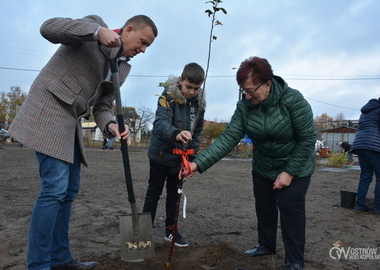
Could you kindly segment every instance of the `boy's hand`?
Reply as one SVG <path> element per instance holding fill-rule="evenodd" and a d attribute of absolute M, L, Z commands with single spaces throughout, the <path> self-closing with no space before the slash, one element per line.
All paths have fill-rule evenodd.
<path fill-rule="evenodd" d="M 192 136 L 191 132 L 187 131 L 182 131 L 176 136 L 176 140 L 179 141 L 183 141 L 181 142 L 185 143 L 190 140 L 192 140 Z"/>

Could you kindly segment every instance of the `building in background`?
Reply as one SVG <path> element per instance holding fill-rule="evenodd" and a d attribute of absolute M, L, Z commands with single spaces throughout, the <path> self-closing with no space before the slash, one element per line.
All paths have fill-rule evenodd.
<path fill-rule="evenodd" d="M 328 147 L 329 151 L 336 152 L 340 152 L 341 149 L 337 143 L 345 141 L 351 144 L 352 144 L 355 138 L 357 130 L 357 128 L 349 127 L 345 126 L 341 126 L 336 128 L 323 130 L 321 132 L 321 139 L 324 143 L 324 146 Z"/>

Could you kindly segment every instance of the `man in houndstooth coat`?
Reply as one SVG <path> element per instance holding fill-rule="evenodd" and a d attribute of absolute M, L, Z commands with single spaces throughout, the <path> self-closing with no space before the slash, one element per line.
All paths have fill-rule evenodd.
<path fill-rule="evenodd" d="M 40 30 L 43 37 L 53 43 L 61 45 L 34 81 L 26 99 L 10 127 L 11 135 L 18 141 L 35 150 L 39 166 L 40 177 L 42 181 L 40 193 L 36 201 L 31 220 L 28 245 L 27 264 L 29 270 L 69 270 L 92 269 L 99 263 L 95 262 L 82 263 L 75 260 L 70 253 L 68 233 L 72 203 L 79 190 L 81 164 L 87 165 L 80 119 L 89 117 L 91 107 L 97 125 L 105 135 L 113 136 L 126 141 L 130 133 L 128 127 L 120 135 L 117 123 L 114 121 L 112 108 L 114 99 L 113 85 L 110 79 L 110 68 L 108 59 L 102 55 L 99 49 L 99 43 L 105 46 L 104 51 L 114 58 L 122 45 L 123 49 L 119 62 L 120 85 L 124 82 L 130 70 L 129 59 L 146 50 L 153 42 L 157 34 L 157 29 L 150 17 L 139 15 L 130 18 L 121 29 L 110 30 L 99 16 L 91 15 L 81 19 L 59 18 L 52 18 L 43 23 Z"/>

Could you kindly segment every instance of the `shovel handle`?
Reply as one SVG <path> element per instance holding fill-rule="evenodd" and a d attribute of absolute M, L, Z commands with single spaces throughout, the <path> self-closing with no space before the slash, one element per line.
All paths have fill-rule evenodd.
<path fill-rule="evenodd" d="M 121 140 L 120 142 L 121 144 L 121 148 L 123 160 L 124 170 L 128 195 L 128 200 L 131 204 L 135 204 L 135 202 L 136 202 L 132 183 L 132 179 L 130 165 L 127 142 L 125 140 Z M 117 120 L 119 128 L 120 133 L 124 132 L 125 130 L 124 122 L 124 118 L 122 114 L 118 114 L 117 116 Z"/>
<path fill-rule="evenodd" d="M 115 58 L 110 57 L 102 48 L 102 44 L 98 41 L 98 46 L 101 53 L 109 60 L 111 69 L 113 86 L 116 103 L 117 120 L 120 134 L 121 132 L 122 134 L 125 130 L 121 99 L 120 91 L 119 72 L 118 60 L 122 53 L 123 49 L 123 44 L 121 40 L 121 46 L 116 55 Z M 123 160 L 124 170 L 128 195 L 128 200 L 133 206 L 136 202 L 132 183 L 132 179 L 129 159 L 127 142 L 124 140 L 120 140 Z M 137 216 L 136 208 L 132 206 L 132 215 Z"/>

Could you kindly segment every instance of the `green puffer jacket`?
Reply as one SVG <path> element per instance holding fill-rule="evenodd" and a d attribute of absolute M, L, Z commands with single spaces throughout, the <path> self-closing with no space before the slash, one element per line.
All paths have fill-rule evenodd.
<path fill-rule="evenodd" d="M 277 76 L 273 77 L 270 96 L 259 105 L 253 105 L 250 101 L 243 99 L 237 103 L 237 107 L 226 130 L 219 136 L 215 142 L 193 160 L 198 166 L 199 172 L 203 172 L 209 168 L 230 152 L 239 142 L 246 133 L 252 140 L 254 147 L 252 163 L 252 173 L 262 177 L 275 180 L 280 173 L 284 171 L 296 177 L 305 177 L 313 174 L 315 166 L 315 148 L 316 134 L 311 107 L 300 92 L 294 89 L 290 88 L 284 80 Z"/>

